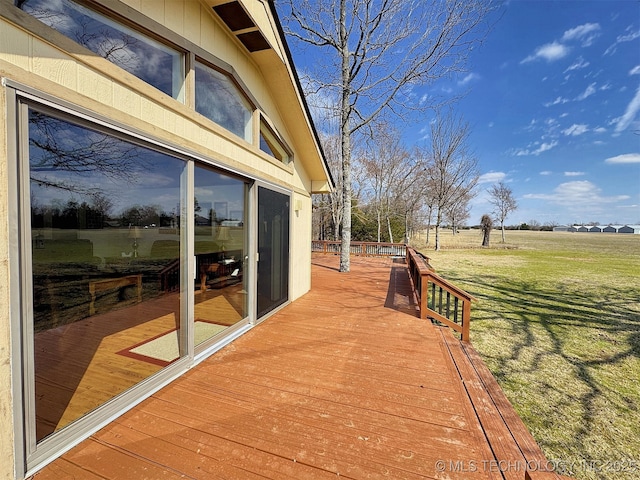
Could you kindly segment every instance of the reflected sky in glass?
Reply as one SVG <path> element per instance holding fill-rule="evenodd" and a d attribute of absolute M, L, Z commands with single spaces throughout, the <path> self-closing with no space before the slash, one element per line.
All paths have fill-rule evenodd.
<path fill-rule="evenodd" d="M 196 111 L 244 139 L 251 142 L 251 108 L 230 79 L 225 75 L 207 66 L 196 63 L 195 68 L 195 91 Z"/>
<path fill-rule="evenodd" d="M 134 205 L 155 205 L 166 214 L 179 215 L 176 192 L 180 187 L 179 183 L 184 167 L 183 161 L 165 154 L 137 145 L 98 131 L 31 110 L 29 117 L 30 128 L 29 151 L 32 196 L 42 205 L 60 205 L 72 200 L 91 204 L 97 198 L 108 198 L 112 206 L 112 214 L 117 215 Z"/>
<path fill-rule="evenodd" d="M 174 98 L 179 98 L 183 81 L 182 55 L 159 42 L 138 33 L 99 14 L 68 0 L 28 0 L 20 5 L 21 9 L 97 54 L 115 64 Z"/>

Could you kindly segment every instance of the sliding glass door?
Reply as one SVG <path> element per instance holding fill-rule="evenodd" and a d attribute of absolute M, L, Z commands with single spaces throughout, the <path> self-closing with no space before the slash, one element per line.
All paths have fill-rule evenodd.
<path fill-rule="evenodd" d="M 244 181 L 203 165 L 196 165 L 194 177 L 194 251 L 195 255 L 194 318 L 195 345 L 205 345 L 212 339 L 247 317 L 247 286 L 248 276 L 245 271 L 247 254 L 246 247 L 246 219 L 248 186 Z"/>
<path fill-rule="evenodd" d="M 289 210 L 290 196 L 262 187 L 258 187 L 258 233 L 257 237 L 258 247 L 257 288 L 257 315 L 258 319 L 288 301 L 289 279 Z"/>
<path fill-rule="evenodd" d="M 19 324 L 22 345 L 24 425 L 26 467 L 30 468 L 153 391 L 191 365 L 194 359 L 216 349 L 249 323 L 248 300 L 249 295 L 247 214 L 250 182 L 178 152 L 91 119 L 31 100 L 18 100 L 16 110 L 20 139 L 16 194 L 20 199 L 15 219 L 20 225 L 18 244 L 21 266 Z"/>
<path fill-rule="evenodd" d="M 27 115 L 28 161 L 23 179 L 28 188 L 29 222 L 24 224 L 29 244 L 24 246 L 29 289 L 25 293 L 27 315 L 25 319 L 26 345 L 31 411 L 27 424 L 36 443 L 66 427 L 186 354 L 184 341 L 179 341 L 183 308 L 181 302 L 186 246 L 182 219 L 186 206 L 186 160 L 123 138 L 87 122 L 41 108 L 29 107 Z"/>

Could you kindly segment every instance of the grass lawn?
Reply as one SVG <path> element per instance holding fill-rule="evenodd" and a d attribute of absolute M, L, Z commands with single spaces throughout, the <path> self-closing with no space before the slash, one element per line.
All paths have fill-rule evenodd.
<path fill-rule="evenodd" d="M 412 240 L 412 245 L 430 257 L 432 266 L 443 276 L 479 299 L 472 307 L 471 342 L 482 356 L 517 411 L 549 459 L 559 462 L 559 472 L 581 479 L 640 479 L 640 235 L 512 231 L 506 231 L 506 244 L 502 244 L 499 230 L 492 233 L 490 249 L 480 248 L 481 234 L 476 230 L 462 232 L 454 237 L 450 231 L 444 231 L 441 238 L 442 251 L 433 252 L 434 237 L 432 232 L 431 246 L 426 246 L 424 237 Z"/>

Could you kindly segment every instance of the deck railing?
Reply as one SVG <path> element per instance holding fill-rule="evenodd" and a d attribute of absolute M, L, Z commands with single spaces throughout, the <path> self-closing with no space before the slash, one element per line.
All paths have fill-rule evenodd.
<path fill-rule="evenodd" d="M 406 244 L 390 243 L 366 242 L 356 242 L 352 241 L 350 247 L 350 254 L 362 256 L 393 256 L 406 257 Z M 328 254 L 339 254 L 341 251 L 341 241 L 335 241 L 313 240 L 312 243 L 312 252 Z"/>
<path fill-rule="evenodd" d="M 438 275 L 435 272 L 429 264 L 429 259 L 408 246 L 406 256 L 409 271 L 415 291 L 420 303 L 420 317 L 434 320 L 448 326 L 461 334 L 462 341 L 469 342 L 471 310 L 471 303 L 475 298 Z"/>

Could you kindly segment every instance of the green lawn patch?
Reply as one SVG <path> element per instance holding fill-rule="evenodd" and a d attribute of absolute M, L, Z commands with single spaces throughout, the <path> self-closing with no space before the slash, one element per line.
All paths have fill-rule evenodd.
<path fill-rule="evenodd" d="M 515 408 L 549 459 L 560 461 L 565 473 L 579 479 L 640 479 L 640 235 L 545 232 L 506 232 L 507 244 L 500 244 L 499 232 L 492 233 L 492 248 L 479 248 L 481 237 L 480 231 L 464 231 L 454 237 L 447 231 L 442 236 L 442 251 L 435 252 L 420 239 L 413 240 L 414 246 L 431 258 L 431 264 L 439 273 L 479 299 L 472 307 L 471 341 L 495 376 Z"/>

